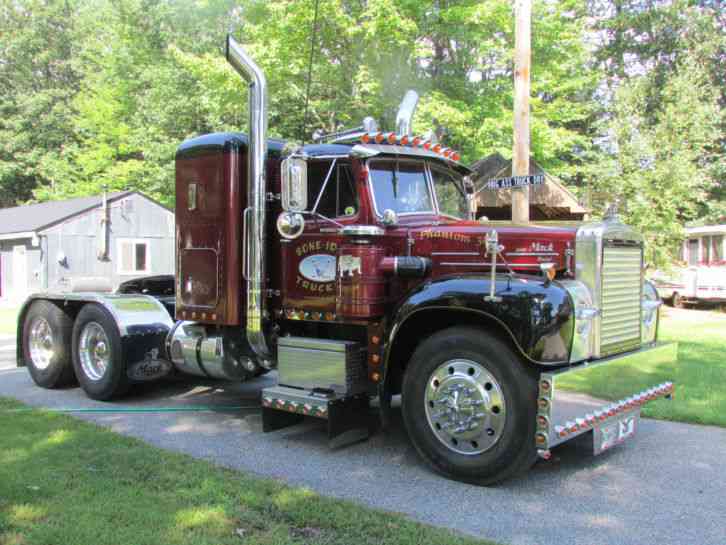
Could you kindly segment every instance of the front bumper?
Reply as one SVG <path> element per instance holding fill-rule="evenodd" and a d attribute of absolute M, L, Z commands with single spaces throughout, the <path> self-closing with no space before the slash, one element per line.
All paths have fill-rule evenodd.
<path fill-rule="evenodd" d="M 536 444 L 541 453 L 547 453 L 548 449 L 591 430 L 597 435 L 604 429 L 611 427 L 614 422 L 633 416 L 636 422 L 642 405 L 659 397 L 668 396 L 673 392 L 673 379 L 677 358 L 677 343 L 659 343 L 639 350 L 540 374 Z"/>

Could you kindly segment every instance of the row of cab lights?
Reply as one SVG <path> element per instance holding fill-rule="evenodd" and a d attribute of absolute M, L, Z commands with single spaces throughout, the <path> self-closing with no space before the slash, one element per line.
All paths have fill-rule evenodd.
<path fill-rule="evenodd" d="M 588 414 L 583 418 L 578 418 L 574 421 L 566 422 L 564 426 L 556 426 L 554 430 L 558 437 L 564 438 L 569 435 L 589 430 L 597 423 L 605 421 L 609 418 L 625 413 L 659 397 L 672 395 L 674 388 L 673 384 L 668 381 L 658 386 L 645 391 L 637 395 L 626 399 L 590 414 Z M 537 418 L 538 427 L 541 429 L 547 429 L 549 422 L 546 416 L 540 415 Z M 542 440 L 538 434 L 537 439 L 537 443 L 541 445 L 546 444 L 546 436 L 542 435 Z"/>
<path fill-rule="evenodd" d="M 262 400 L 262 406 L 269 408 L 273 408 L 293 413 L 322 418 L 326 418 L 328 411 L 326 406 L 309 404 L 310 403 L 302 403 L 280 399 L 276 399 L 271 397 L 265 396 Z"/>
<path fill-rule="evenodd" d="M 374 143 L 379 144 L 386 144 L 415 147 L 430 151 L 456 162 L 460 160 L 460 154 L 448 147 L 444 147 L 439 143 L 435 143 L 430 140 L 418 136 L 414 137 L 410 137 L 407 135 L 398 135 L 392 132 L 385 133 L 383 132 L 367 133 L 363 134 L 360 140 L 364 144 Z"/>
<path fill-rule="evenodd" d="M 295 320 L 304 320 L 327 321 L 335 321 L 337 318 L 336 314 L 332 312 L 307 311 L 295 309 L 281 309 L 276 312 L 279 318 L 284 316 L 288 319 Z"/>
<path fill-rule="evenodd" d="M 190 311 L 180 310 L 177 314 L 180 319 L 185 320 L 191 319 L 192 320 L 198 319 L 205 320 L 209 319 L 216 322 L 217 317 L 216 313 L 199 312 L 195 311 Z"/>

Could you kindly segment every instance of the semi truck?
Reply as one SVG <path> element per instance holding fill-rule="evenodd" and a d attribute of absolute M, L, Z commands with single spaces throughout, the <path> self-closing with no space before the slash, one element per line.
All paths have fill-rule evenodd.
<path fill-rule="evenodd" d="M 527 470 L 555 446 L 579 436 L 590 435 L 594 454 L 610 448 L 635 434 L 642 404 L 672 394 L 676 346 L 657 342 L 659 298 L 643 275 L 643 237 L 613 215 L 575 228 L 528 225 L 495 226 L 473 218 L 471 173 L 457 153 L 431 138 L 414 135 L 411 125 L 418 95 L 409 91 L 400 106 L 394 130 L 383 131 L 370 116 L 357 128 L 321 136 L 312 144 L 296 145 L 267 137 L 267 89 L 264 73 L 230 35 L 225 56 L 249 86 L 249 133 L 211 133 L 184 141 L 176 151 L 176 269 L 173 282 L 158 278 L 131 282 L 115 293 L 89 292 L 38 293 L 27 298 L 18 320 L 17 359 L 40 387 L 53 388 L 76 380 L 88 396 L 101 401 L 120 397 L 136 384 L 179 372 L 205 380 L 248 381 L 275 369 L 275 384 L 260 389 L 263 431 L 272 432 L 310 418 L 324 420 L 331 448 L 365 439 L 378 425 L 386 430 L 399 403 L 406 431 L 422 459 L 445 477 L 487 485 Z"/>

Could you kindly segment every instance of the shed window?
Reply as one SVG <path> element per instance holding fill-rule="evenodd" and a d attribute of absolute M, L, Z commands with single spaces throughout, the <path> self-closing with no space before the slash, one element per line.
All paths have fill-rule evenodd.
<path fill-rule="evenodd" d="M 712 262 L 716 263 L 721 262 L 724 258 L 723 251 L 723 247 L 724 239 L 723 235 L 717 235 L 712 237 Z"/>
<path fill-rule="evenodd" d="M 147 273 L 150 271 L 149 260 L 149 241 L 122 239 L 118 241 L 118 270 L 120 274 L 126 274 Z"/>

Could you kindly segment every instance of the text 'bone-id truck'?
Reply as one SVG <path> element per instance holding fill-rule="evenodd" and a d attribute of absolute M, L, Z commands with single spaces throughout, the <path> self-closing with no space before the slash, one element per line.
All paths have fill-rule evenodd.
<path fill-rule="evenodd" d="M 359 128 L 319 138 L 318 143 L 295 148 L 267 137 L 266 84 L 263 72 L 231 37 L 227 40 L 227 58 L 249 85 L 250 132 L 208 134 L 183 142 L 176 153 L 176 273 L 173 285 L 155 289 L 164 279 L 140 279 L 122 286 L 116 293 L 40 293 L 28 298 L 18 322 L 18 361 L 41 387 L 54 387 L 76 379 L 91 398 L 105 400 L 122 395 L 131 384 L 175 373 L 242 382 L 276 369 L 277 385 L 261 389 L 262 428 L 269 432 L 309 418 L 325 419 L 331 447 L 367 438 L 373 422 L 389 423 L 393 396 L 399 395 L 404 424 L 413 445 L 430 467 L 452 478 L 486 485 L 529 468 L 539 457 L 548 458 L 552 447 L 583 434 L 591 434 L 596 454 L 634 435 L 643 403 L 672 394 L 676 346 L 656 342 L 660 302 L 654 289 L 643 277 L 643 238 L 612 215 L 601 222 L 572 227 L 500 226 L 474 221 L 471 211 L 472 185 L 457 153 L 411 133 L 411 121 L 418 97 L 411 91 L 404 97 L 393 132 L 381 132 L 371 117 Z"/>

